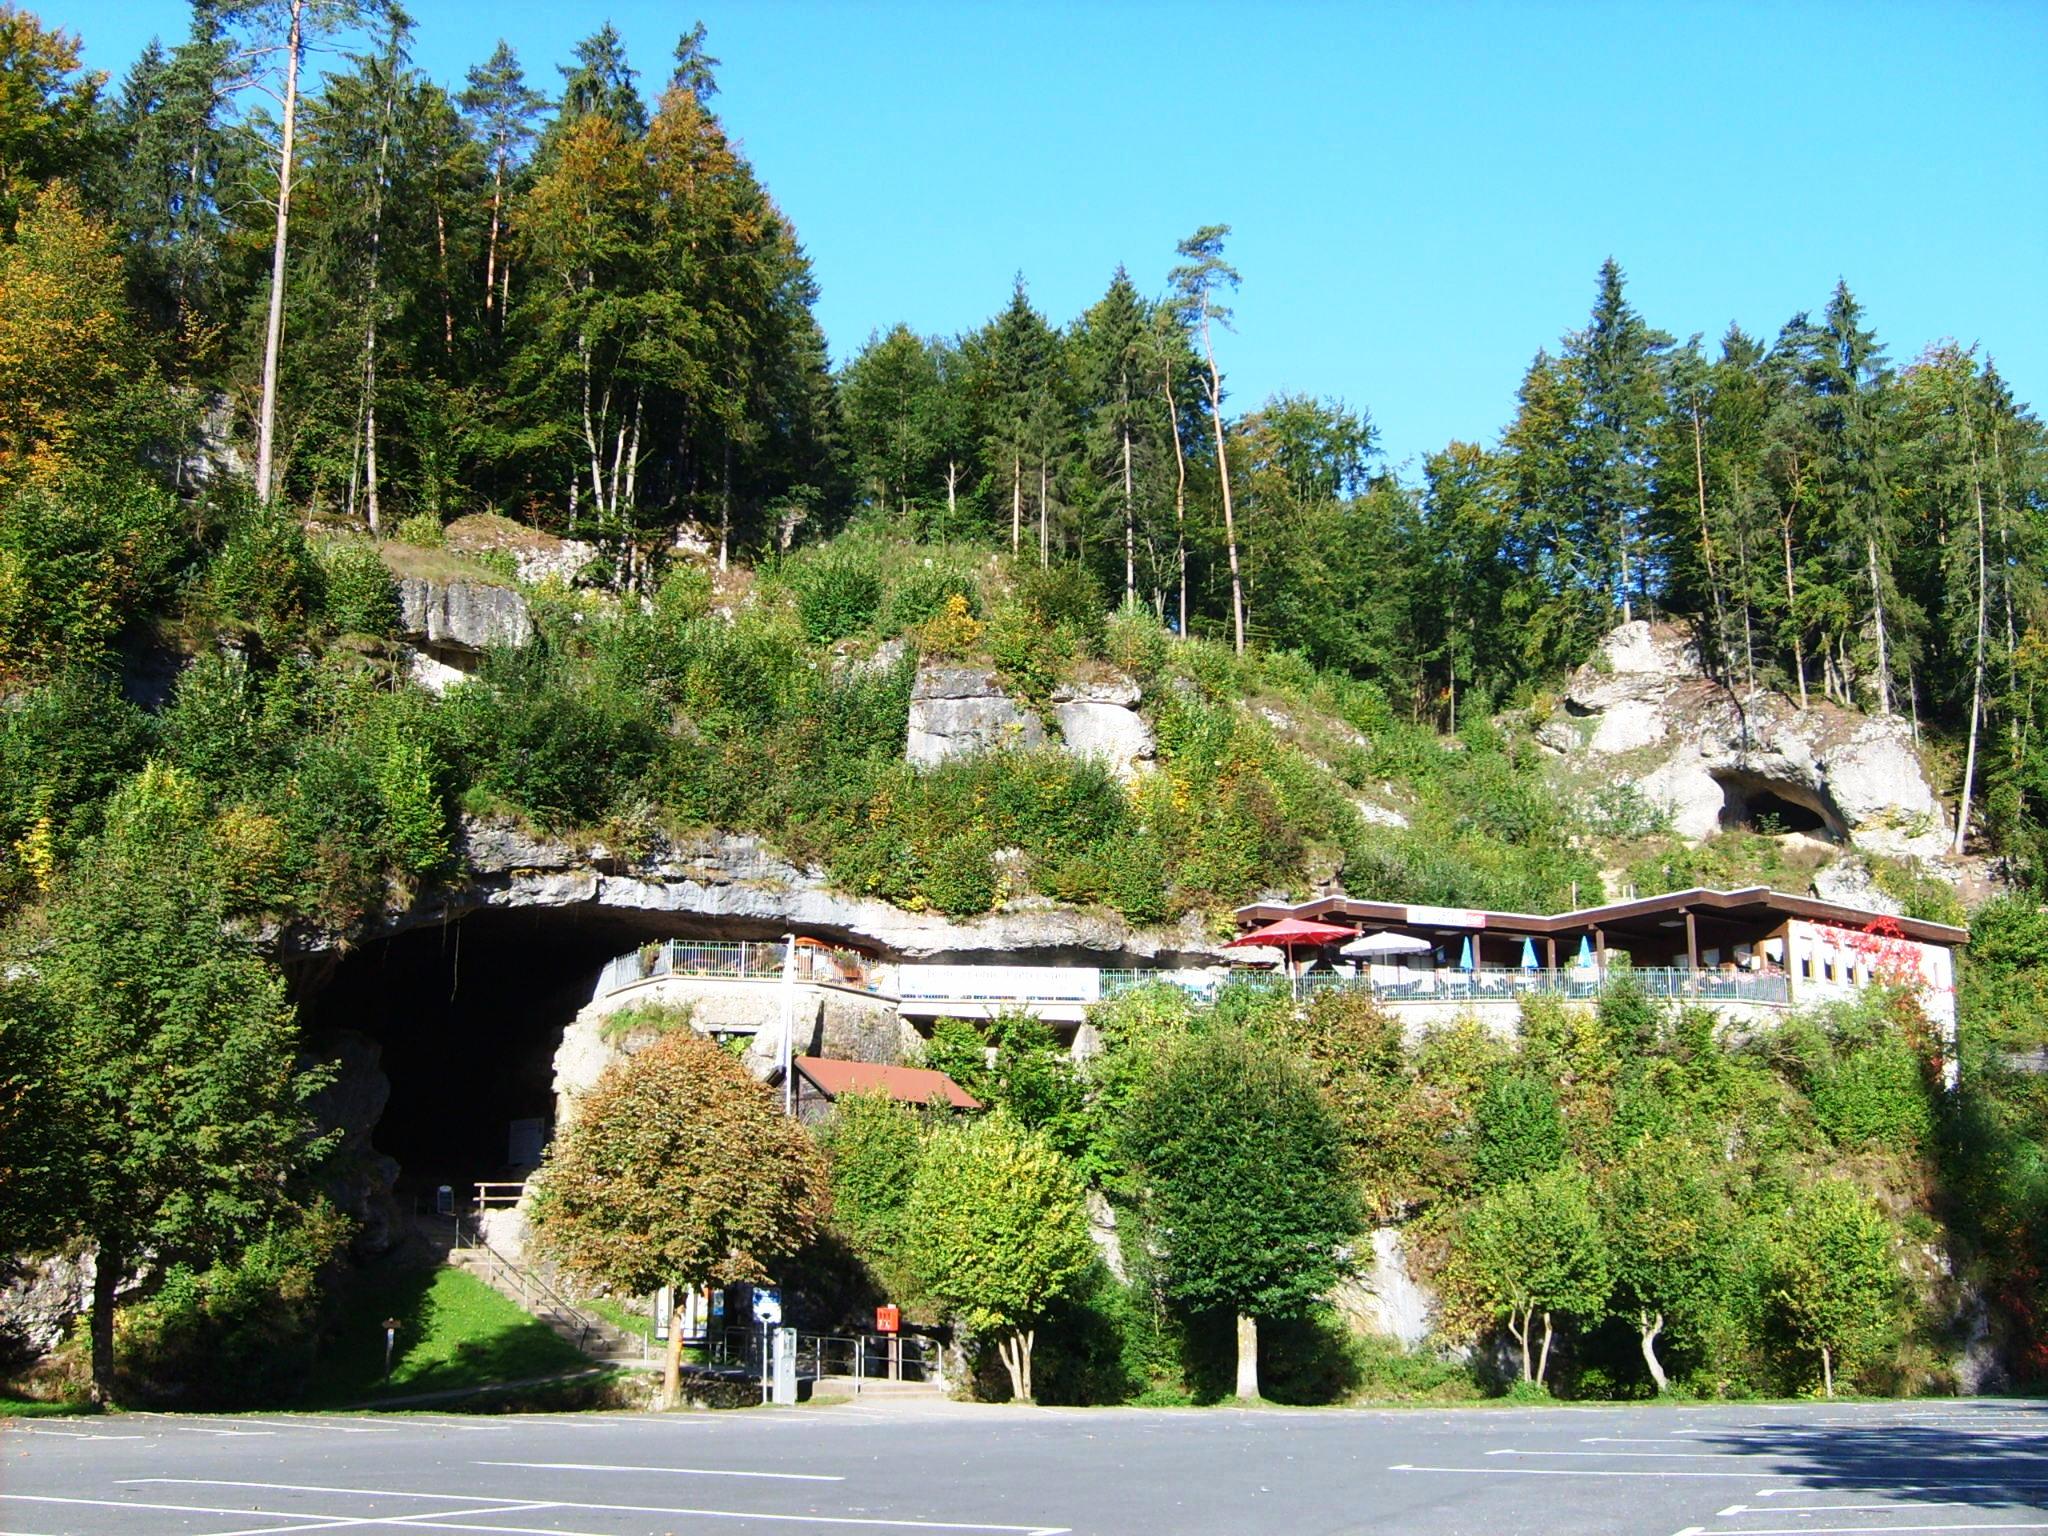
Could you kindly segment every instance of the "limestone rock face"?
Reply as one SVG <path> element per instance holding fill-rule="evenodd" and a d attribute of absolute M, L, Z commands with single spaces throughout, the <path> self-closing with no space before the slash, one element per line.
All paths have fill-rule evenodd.
<path fill-rule="evenodd" d="M 880 900 L 831 890 L 823 871 L 795 866 L 752 837 L 718 832 L 655 842 L 629 859 L 598 845 L 577 845 L 540 838 L 505 824 L 468 818 L 462 828 L 463 879 L 404 908 L 387 912 L 351 938 L 353 943 L 453 920 L 480 909 L 589 911 L 731 920 L 734 931 L 768 939 L 790 930 L 849 941 L 907 960 L 1008 952 L 1015 964 L 1091 952 L 1111 966 L 1147 961 L 1205 963 L 1221 955 L 1197 918 L 1158 928 L 1134 928 L 1112 913 L 1064 908 L 1041 898 L 1020 899 L 993 913 L 968 919 L 905 910 Z M 266 939 L 280 959 L 304 961 L 336 951 L 341 936 L 303 926 L 275 930 Z"/>
<path fill-rule="evenodd" d="M 1401 1242 L 1401 1228 L 1380 1226 L 1371 1233 L 1372 1261 L 1339 1287 L 1332 1299 L 1356 1329 L 1396 1340 L 1406 1349 L 1421 1347 L 1431 1333 L 1435 1303 L 1433 1295 L 1412 1277 Z"/>
<path fill-rule="evenodd" d="M 1869 866 L 1859 858 L 1844 858 L 1815 872 L 1812 883 L 1813 894 L 1820 899 L 1869 911 L 1898 916 L 1905 914 L 1903 906 L 1875 883 Z"/>
<path fill-rule="evenodd" d="M 993 670 L 986 668 L 925 663 L 919 667 L 911 698 L 905 758 L 914 765 L 929 766 L 954 758 L 1000 748 L 1032 748 L 1044 744 L 1046 730 L 1038 717 L 1004 692 Z"/>
<path fill-rule="evenodd" d="M 436 659 L 459 666 L 463 657 L 473 660 L 492 646 L 522 646 L 530 642 L 536 632 L 525 599 L 513 588 L 480 581 L 459 580 L 445 583 L 414 576 L 401 576 L 398 581 L 402 631 L 407 639 L 423 647 Z"/>
<path fill-rule="evenodd" d="M 1680 628 L 1635 621 L 1611 632 L 1593 661 L 1574 674 L 1560 715 L 1545 723 L 1537 735 L 1552 750 L 1595 760 L 1630 755 L 1650 762 L 1619 772 L 1649 800 L 1669 810 L 1675 832 L 1698 840 L 1724 827 L 1770 818 L 1792 830 L 1807 830 L 1876 854 L 1937 858 L 1946 848 L 1945 811 L 1925 775 L 1905 719 L 1864 715 L 1822 702 L 1801 711 L 1787 696 L 1770 691 L 1744 697 L 1704 677 L 1692 642 Z"/>
<path fill-rule="evenodd" d="M 392 1194 L 400 1166 L 373 1146 L 372 1136 L 388 1102 L 391 1082 L 381 1067 L 382 1047 L 371 1037 L 354 1030 L 332 1030 L 309 1042 L 308 1057 L 332 1065 L 333 1076 L 308 1105 L 318 1124 L 338 1131 L 341 1139 L 326 1164 L 325 1191 L 339 1209 L 358 1223 L 350 1245 L 363 1256 L 385 1253 L 403 1234 L 406 1222 Z"/>
<path fill-rule="evenodd" d="M 1055 717 L 1065 749 L 1073 756 L 1101 761 L 1122 779 L 1131 780 L 1147 769 L 1156 755 L 1156 743 L 1150 726 L 1138 710 L 1140 691 L 1136 682 L 1118 673 L 1104 678 L 1061 685 L 1052 695 Z"/>
<path fill-rule="evenodd" d="M 92 1251 L 9 1260 L 0 1257 L 0 1365 L 22 1364 L 52 1352 L 63 1342 L 76 1319 L 90 1308 L 96 1265 Z"/>

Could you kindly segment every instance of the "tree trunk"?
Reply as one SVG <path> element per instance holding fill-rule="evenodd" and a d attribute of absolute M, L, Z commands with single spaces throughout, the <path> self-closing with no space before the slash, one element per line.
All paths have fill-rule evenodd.
<path fill-rule="evenodd" d="M 684 1309 L 682 1303 L 688 1292 L 682 1284 L 678 1283 L 671 1288 L 674 1302 L 670 1309 L 669 1334 L 665 1359 L 661 1403 L 664 1410 L 672 1410 L 680 1405 L 680 1370 L 683 1346 L 683 1328 Z"/>
<path fill-rule="evenodd" d="M 256 491 L 259 501 L 269 501 L 273 491 L 274 433 L 283 322 L 290 198 L 294 156 L 298 77 L 302 51 L 302 23 L 305 0 L 289 0 L 290 16 L 286 46 L 286 72 L 281 131 L 280 168 L 258 420 Z"/>
<path fill-rule="evenodd" d="M 1830 1346 L 1822 1345 L 1821 1351 L 1824 1374 L 1824 1385 L 1825 1395 L 1831 1400 L 1834 1396 L 1834 1377 L 1832 1363 L 1832 1355 Z"/>
<path fill-rule="evenodd" d="M 1185 640 L 1187 634 L 1188 610 L 1187 569 L 1187 547 L 1185 531 L 1185 512 L 1187 476 L 1184 449 L 1179 427 L 1178 411 L 1171 384 L 1170 364 L 1163 372 L 1165 398 L 1169 409 L 1169 418 L 1176 463 L 1175 515 L 1176 519 L 1176 550 L 1178 593 L 1178 635 Z"/>
<path fill-rule="evenodd" d="M 1220 373 L 1216 367 L 1206 310 L 1203 319 L 1203 338 L 1209 373 L 1209 392 L 1226 531 L 1226 542 L 1231 579 L 1234 651 L 1241 656 L 1246 647 L 1243 585 L 1235 527 L 1233 494 L 1227 462 L 1226 429 L 1221 413 L 1220 390 Z"/>
<path fill-rule="evenodd" d="M 1258 1325 L 1253 1317 L 1240 1313 L 1236 1320 L 1236 1398 L 1244 1402 L 1256 1401 L 1259 1396 L 1258 1348 Z"/>
<path fill-rule="evenodd" d="M 1021 546 L 1021 454 L 1013 450 L 1013 489 L 1012 550 L 1013 558 L 1019 554 Z"/>
<path fill-rule="evenodd" d="M 1135 570 L 1135 529 L 1132 488 L 1130 429 L 1126 422 L 1122 434 L 1123 500 L 1124 508 L 1126 571 L 1125 605 L 1134 603 L 1136 595 Z"/>
<path fill-rule="evenodd" d="M 1546 1309 L 1543 1314 L 1543 1339 L 1535 1377 L 1537 1384 L 1542 1385 L 1546 1379 L 1548 1360 L 1550 1356 L 1553 1339 L 1552 1313 Z"/>
<path fill-rule="evenodd" d="M 729 427 L 724 436 L 724 441 L 720 512 L 720 531 L 718 569 L 722 572 L 728 570 L 731 527 L 732 497 L 732 443 Z"/>
<path fill-rule="evenodd" d="M 1727 644 L 1726 619 L 1709 518 L 1703 457 L 1703 435 L 1697 398 L 1692 403 L 1697 495 L 1702 541 L 1702 557 L 1705 565 L 1715 617 L 1715 645 L 1718 651 Z"/>
<path fill-rule="evenodd" d="M 91 1398 L 97 1406 L 111 1405 L 115 1394 L 115 1317 L 117 1292 L 125 1265 L 124 1257 L 104 1240 L 97 1247 L 90 1328 Z"/>
<path fill-rule="evenodd" d="M 1791 532 L 1791 516 L 1789 507 L 1781 520 L 1783 557 L 1788 623 L 1791 628 L 1801 711 L 1809 706 L 1801 630 L 1797 616 Z"/>
<path fill-rule="evenodd" d="M 1963 854 L 1968 831 L 1978 754 L 1984 681 L 1987 625 L 1987 532 L 1981 481 L 1973 442 L 1971 459 L 1977 547 L 1976 614 L 1973 667 L 1973 683 L 1965 769 L 1958 806 L 1953 852 L 1957 857 Z"/>
<path fill-rule="evenodd" d="M 1530 1347 L 1530 1325 L 1534 1311 L 1519 1313 L 1510 1310 L 1507 1321 L 1510 1334 L 1519 1347 L 1521 1360 L 1522 1380 L 1531 1382 L 1534 1378 Z"/>
<path fill-rule="evenodd" d="M 1039 546 L 1041 568 L 1049 566 L 1048 469 L 1046 460 L 1042 453 L 1039 496 L 1038 500 Z"/>
<path fill-rule="evenodd" d="M 487 242 L 487 263 L 485 293 L 485 313 L 488 318 L 493 313 L 495 288 L 498 276 L 497 261 L 497 248 L 501 223 L 502 191 L 504 172 L 504 161 L 501 153 L 494 169 L 490 220 Z"/>
<path fill-rule="evenodd" d="M 998 1352 L 1012 1386 L 1013 1399 L 1019 1402 L 1029 1401 L 1031 1389 L 1029 1377 L 1029 1347 L 1025 1330 L 1016 1330 L 1007 1338 L 998 1342 Z"/>
<path fill-rule="evenodd" d="M 1891 695 L 1888 647 L 1876 546 L 1874 534 L 1867 534 L 1866 539 L 1868 576 L 1873 592 L 1873 618 L 1877 655 L 1878 687 L 1880 713 L 1888 717 L 1893 713 Z"/>
<path fill-rule="evenodd" d="M 947 467 L 946 487 L 947 491 L 947 526 L 941 533 L 942 548 L 956 524 L 957 510 L 957 487 L 959 471 L 956 461 L 949 457 Z"/>
<path fill-rule="evenodd" d="M 1638 1318 L 1642 1353 L 1659 1395 L 1664 1394 L 1669 1388 L 1667 1375 L 1657 1355 L 1655 1346 L 1666 1320 L 1661 1312 L 1651 1313 L 1640 1313 Z"/>

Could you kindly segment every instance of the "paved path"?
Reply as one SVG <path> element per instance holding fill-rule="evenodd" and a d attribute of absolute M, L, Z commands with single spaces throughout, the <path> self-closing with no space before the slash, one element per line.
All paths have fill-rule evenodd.
<path fill-rule="evenodd" d="M 1926 1402 L 1869 1406 L 1301 1411 L 1039 1410 L 928 1404 L 684 1414 L 119 1416 L 87 1420 L 0 1422 L 0 1536 L 287 1536 L 294 1532 L 443 1531 L 535 1536 L 632 1536 L 685 1532 L 735 1536 L 1021 1536 L 1071 1532 L 1123 1536 L 1320 1536 L 1368 1532 L 1421 1536 L 1596 1536 L 1823 1536 L 2048 1531 L 2048 1401 Z"/>

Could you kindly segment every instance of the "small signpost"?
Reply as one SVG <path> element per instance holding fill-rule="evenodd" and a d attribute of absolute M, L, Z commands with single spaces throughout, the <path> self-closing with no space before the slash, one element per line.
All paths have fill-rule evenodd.
<path fill-rule="evenodd" d="M 781 1323 L 782 1311 L 779 1291 L 773 1288 L 757 1288 L 753 1292 L 752 1310 L 754 1318 L 762 1331 L 762 1401 L 764 1405 L 771 1400 L 771 1365 L 770 1330 Z"/>
<path fill-rule="evenodd" d="M 900 1332 L 901 1324 L 900 1306 L 894 1304 L 882 1304 L 875 1309 L 875 1331 L 884 1334 L 896 1334 Z"/>
<path fill-rule="evenodd" d="M 386 1318 L 383 1323 L 385 1335 L 384 1364 L 384 1374 L 386 1381 L 390 1378 L 392 1367 L 396 1333 L 400 1325 L 400 1320 L 395 1318 Z"/>

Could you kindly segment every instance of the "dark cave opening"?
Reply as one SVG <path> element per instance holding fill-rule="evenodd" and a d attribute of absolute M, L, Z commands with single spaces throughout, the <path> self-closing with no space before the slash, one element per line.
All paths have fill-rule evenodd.
<path fill-rule="evenodd" d="M 1724 827 L 1771 834 L 1800 833 L 1836 840 L 1843 836 L 1839 821 L 1827 809 L 1801 790 L 1764 780 L 1733 776 L 1720 779 L 1724 800 L 1720 821 Z"/>
<path fill-rule="evenodd" d="M 310 1050 L 327 1055 L 350 1031 L 376 1042 L 389 1095 L 368 1136 L 373 1148 L 401 1165 L 395 1189 L 402 1210 L 448 1183 L 462 1200 L 474 1181 L 522 1177 L 553 1119 L 553 1060 L 564 1029 L 589 998 L 603 964 L 650 937 L 646 924 L 628 917 L 557 909 L 478 912 L 451 924 L 418 929 L 365 944 L 300 984 L 301 1019 Z M 341 1096 L 361 1106 L 362 1093 Z"/>

